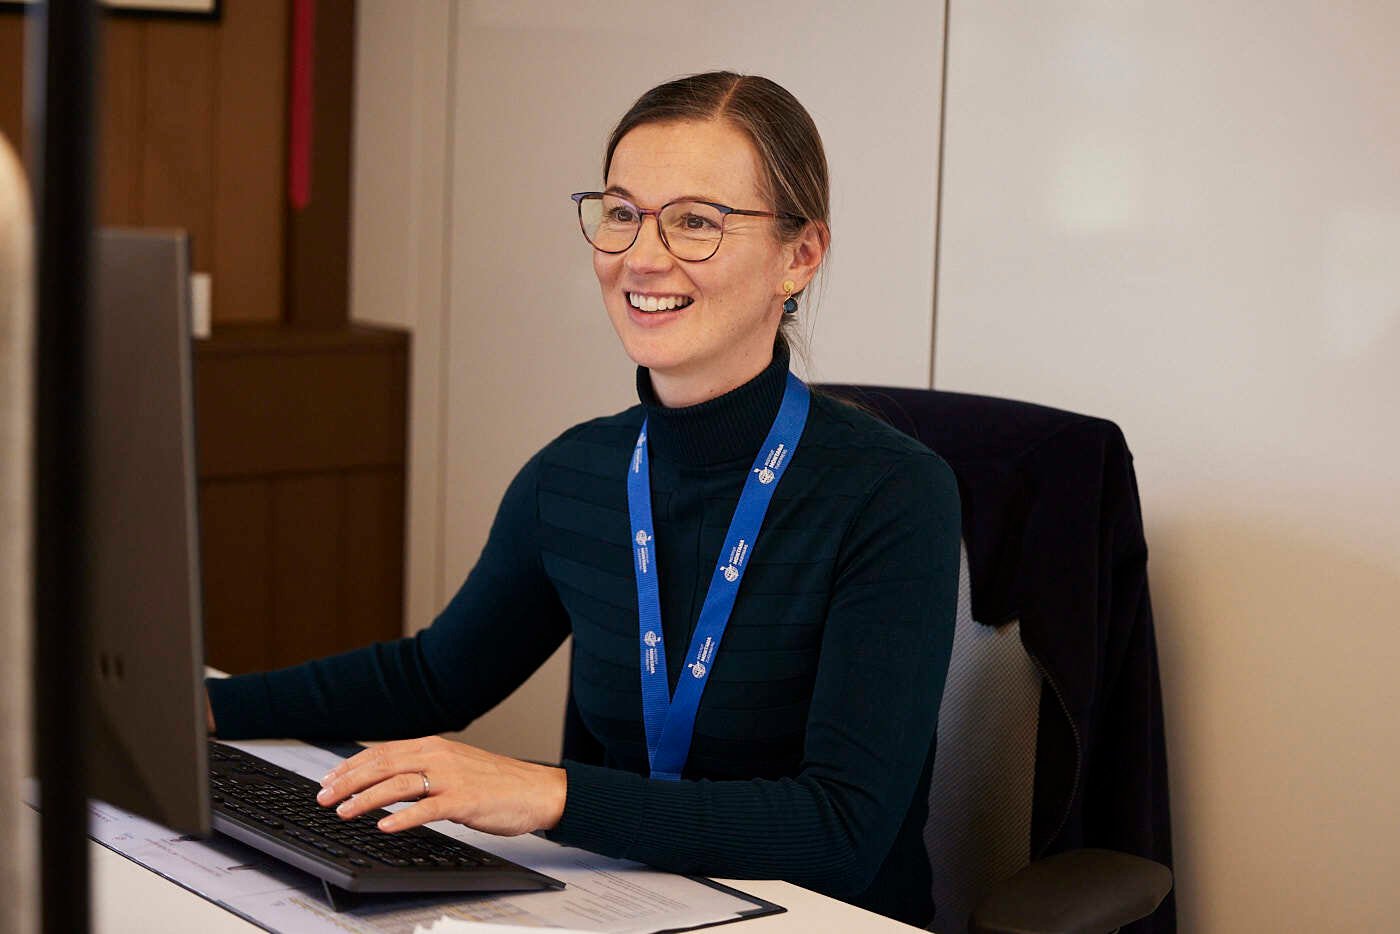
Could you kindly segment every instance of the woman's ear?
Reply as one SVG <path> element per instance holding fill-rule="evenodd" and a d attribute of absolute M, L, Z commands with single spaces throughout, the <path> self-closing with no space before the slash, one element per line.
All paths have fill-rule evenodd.
<path fill-rule="evenodd" d="M 786 272 L 787 276 L 795 282 L 797 287 L 795 291 L 800 292 L 806 288 L 824 260 L 829 244 L 830 235 L 827 226 L 819 221 L 808 221 L 796 239 L 789 244 L 790 256 Z"/>

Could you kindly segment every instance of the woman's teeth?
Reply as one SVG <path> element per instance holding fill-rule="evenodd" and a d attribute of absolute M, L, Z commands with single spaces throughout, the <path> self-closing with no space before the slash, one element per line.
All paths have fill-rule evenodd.
<path fill-rule="evenodd" d="M 693 300 L 686 296 L 646 296 L 628 292 L 627 296 L 630 303 L 633 307 L 645 312 L 651 312 L 671 310 L 688 306 Z"/>

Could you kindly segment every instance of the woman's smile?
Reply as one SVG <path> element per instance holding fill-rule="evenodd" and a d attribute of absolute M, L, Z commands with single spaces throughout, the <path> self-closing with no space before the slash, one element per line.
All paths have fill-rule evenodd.
<path fill-rule="evenodd" d="M 652 293 L 636 291 L 629 291 L 625 293 L 630 306 L 639 311 L 648 314 L 682 309 L 692 304 L 694 299 L 687 295 L 682 294 Z"/>

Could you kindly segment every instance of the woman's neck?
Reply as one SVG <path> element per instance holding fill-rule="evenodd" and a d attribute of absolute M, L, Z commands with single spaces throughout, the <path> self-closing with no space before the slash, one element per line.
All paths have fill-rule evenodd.
<path fill-rule="evenodd" d="M 672 406 L 658 395 L 652 371 L 639 367 L 637 373 L 637 396 L 646 411 L 648 444 L 656 458 L 685 466 L 701 467 L 751 459 L 772 426 L 786 390 L 790 359 L 787 347 L 779 342 L 770 350 L 768 366 L 732 389 L 690 405 Z"/>
<path fill-rule="evenodd" d="M 722 370 L 708 368 L 696 373 L 666 373 L 653 369 L 649 371 L 652 388 L 658 401 L 667 408 L 679 408 L 696 405 L 719 397 L 751 381 L 766 369 L 773 360 L 773 351 L 770 343 L 763 352 L 741 355 Z"/>

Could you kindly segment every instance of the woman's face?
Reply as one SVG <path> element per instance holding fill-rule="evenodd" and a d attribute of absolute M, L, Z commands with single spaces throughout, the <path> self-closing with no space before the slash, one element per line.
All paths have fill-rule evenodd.
<path fill-rule="evenodd" d="M 794 267 L 794 247 L 779 242 L 774 218 L 730 215 L 717 254 L 702 262 L 685 262 L 672 255 L 660 240 L 654 216 L 646 216 L 635 243 L 620 255 L 594 251 L 594 266 L 609 317 L 630 358 L 651 370 L 653 386 L 662 402 L 670 406 L 693 404 L 741 385 L 768 364 L 782 312 L 783 280 L 792 279 L 800 290 L 811 277 L 811 270 Z M 767 211 L 773 208 L 761 195 L 760 162 L 754 147 L 742 132 L 721 121 L 644 124 L 627 133 L 615 149 L 606 186 L 642 209 L 657 210 L 670 201 L 685 198 L 709 201 L 741 209 Z M 646 297 L 682 299 L 683 308 L 649 312 L 635 306 Z"/>

